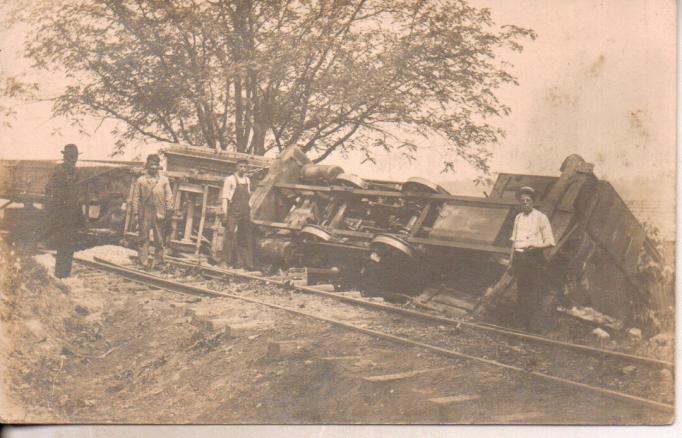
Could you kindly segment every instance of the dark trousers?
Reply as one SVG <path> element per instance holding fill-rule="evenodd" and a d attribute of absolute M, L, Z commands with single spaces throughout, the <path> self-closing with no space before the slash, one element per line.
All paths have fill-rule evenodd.
<path fill-rule="evenodd" d="M 515 252 L 513 260 L 513 270 L 517 285 L 517 291 L 518 317 L 524 329 L 529 330 L 536 330 L 541 317 L 540 312 L 546 286 L 546 276 L 547 263 L 542 250 L 531 250 L 533 251 Z"/>
<path fill-rule="evenodd" d="M 66 278 L 70 276 L 73 258 L 78 237 L 76 229 L 71 227 L 60 227 L 55 231 L 54 240 L 56 249 L 55 262 L 55 276 L 58 278 Z"/>
<path fill-rule="evenodd" d="M 141 209 L 139 216 L 139 233 L 141 241 L 140 244 L 140 249 L 138 253 L 141 264 L 147 264 L 149 254 L 150 238 L 150 228 L 152 232 L 155 250 L 154 255 L 154 259 L 157 264 L 164 262 L 164 249 L 165 245 L 163 223 L 163 219 L 157 217 L 153 209 Z"/>
<path fill-rule="evenodd" d="M 66 278 L 70 276 L 72 265 L 74 250 L 74 245 L 61 245 L 57 247 L 55 259 L 55 276 L 58 278 Z"/>
<path fill-rule="evenodd" d="M 254 266 L 253 253 L 253 237 L 252 226 L 249 214 L 228 215 L 226 220 L 223 245 L 223 262 L 233 266 L 235 265 L 234 260 L 235 255 L 240 255 L 242 260 L 239 263 L 250 269 Z M 244 251 L 239 251 L 241 247 Z"/>

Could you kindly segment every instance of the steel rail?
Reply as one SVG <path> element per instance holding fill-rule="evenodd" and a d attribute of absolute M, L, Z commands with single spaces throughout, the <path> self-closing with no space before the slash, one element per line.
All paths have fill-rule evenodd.
<path fill-rule="evenodd" d="M 591 354 L 607 356 L 659 367 L 674 368 L 674 363 L 659 359 L 631 354 L 562 341 L 514 330 L 491 324 L 483 323 L 477 323 L 460 319 L 443 317 L 413 310 L 400 308 L 395 306 L 377 303 L 324 291 L 308 286 L 288 285 L 281 281 L 226 269 L 205 266 L 199 263 L 194 263 L 172 257 L 166 257 L 167 261 L 177 265 L 195 268 L 218 275 L 227 275 L 249 279 L 282 286 L 288 286 L 305 293 L 327 297 L 339 301 L 356 305 L 397 313 L 415 318 L 431 321 L 453 326 L 465 326 L 479 330 L 487 331 L 532 342 L 570 349 Z"/>
<path fill-rule="evenodd" d="M 515 366 L 480 357 L 475 356 L 374 330 L 361 327 L 355 325 L 267 302 L 238 295 L 217 291 L 200 286 L 185 284 L 155 276 L 142 271 L 131 269 L 105 261 L 88 260 L 80 258 L 73 258 L 76 262 L 84 266 L 103 271 L 110 272 L 145 285 L 160 288 L 172 292 L 239 300 L 265 306 L 321 321 L 336 326 L 400 344 L 417 347 L 452 358 L 465 359 L 493 366 L 533 377 L 539 380 L 546 381 L 599 394 L 621 400 L 635 403 L 655 409 L 667 412 L 674 412 L 674 406 L 669 404 L 617 391 L 586 384 L 554 376 L 536 371 L 531 371 Z"/>

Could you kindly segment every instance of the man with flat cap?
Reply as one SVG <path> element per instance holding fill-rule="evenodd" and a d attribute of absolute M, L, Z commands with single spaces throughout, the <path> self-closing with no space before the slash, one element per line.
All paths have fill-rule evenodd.
<path fill-rule="evenodd" d="M 555 246 L 555 242 L 550 223 L 546 215 L 534 208 L 536 197 L 536 192 L 532 187 L 524 186 L 517 193 L 517 198 L 521 205 L 522 211 L 516 216 L 511 237 L 512 245 L 511 257 L 510 261 L 513 274 L 517 282 L 518 308 L 523 327 L 529 331 L 537 331 L 537 319 L 543 296 L 543 290 L 546 286 L 545 275 L 547 264 L 543 253 L 544 249 Z"/>
<path fill-rule="evenodd" d="M 140 240 L 139 259 L 142 264 L 149 269 L 164 262 L 165 240 L 164 223 L 173 212 L 173 196 L 169 181 L 167 177 L 159 173 L 160 159 L 157 154 L 150 154 L 146 161 L 146 173 L 138 178 L 134 184 L 132 200 L 132 216 L 138 218 Z M 150 231 L 152 231 L 155 251 L 153 261 L 149 259 Z"/>
<path fill-rule="evenodd" d="M 85 226 L 85 219 L 83 215 L 79 194 L 76 164 L 79 154 L 77 146 L 73 144 L 66 144 L 62 152 L 64 162 L 56 167 L 45 189 L 46 197 L 47 234 L 56 247 L 55 276 L 59 278 L 65 278 L 70 276 L 74 251 L 77 243 L 78 230 Z"/>

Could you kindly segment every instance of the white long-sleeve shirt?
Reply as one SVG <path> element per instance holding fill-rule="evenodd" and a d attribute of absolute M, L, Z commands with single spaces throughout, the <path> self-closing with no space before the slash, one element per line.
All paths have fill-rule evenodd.
<path fill-rule="evenodd" d="M 518 214 L 515 219 L 511 238 L 514 249 L 524 249 L 530 246 L 542 247 L 547 245 L 554 246 L 556 245 L 550 223 L 546 215 L 534 208 L 530 213 L 526 214 L 523 212 Z"/>
<path fill-rule="evenodd" d="M 250 180 L 248 176 L 239 177 L 236 173 L 228 176 L 224 179 L 222 192 L 221 197 L 222 199 L 226 199 L 229 201 L 231 201 L 234 195 L 235 190 L 238 183 L 243 184 L 246 182 L 249 194 L 251 194 Z"/>

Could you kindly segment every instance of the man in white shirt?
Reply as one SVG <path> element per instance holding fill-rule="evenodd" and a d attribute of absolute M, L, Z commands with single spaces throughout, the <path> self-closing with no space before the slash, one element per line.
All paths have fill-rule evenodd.
<path fill-rule="evenodd" d="M 248 162 L 242 159 L 237 162 L 237 171 L 224 179 L 223 189 L 221 194 L 223 223 L 225 230 L 223 246 L 223 256 L 222 261 L 223 265 L 236 266 L 240 264 L 249 269 L 253 269 L 253 243 L 250 204 L 251 182 L 246 173 Z M 245 248 L 241 263 L 235 263 L 233 259 L 238 252 L 240 244 Z"/>
<path fill-rule="evenodd" d="M 543 253 L 544 249 L 555 246 L 555 242 L 550 223 L 546 215 L 533 208 L 537 194 L 533 188 L 525 186 L 518 191 L 517 195 L 523 211 L 516 216 L 511 237 L 512 242 L 511 261 L 512 273 L 516 277 L 519 315 L 526 330 L 535 330 L 537 314 L 543 298 L 542 294 L 545 286 L 544 275 L 548 266 Z"/>

